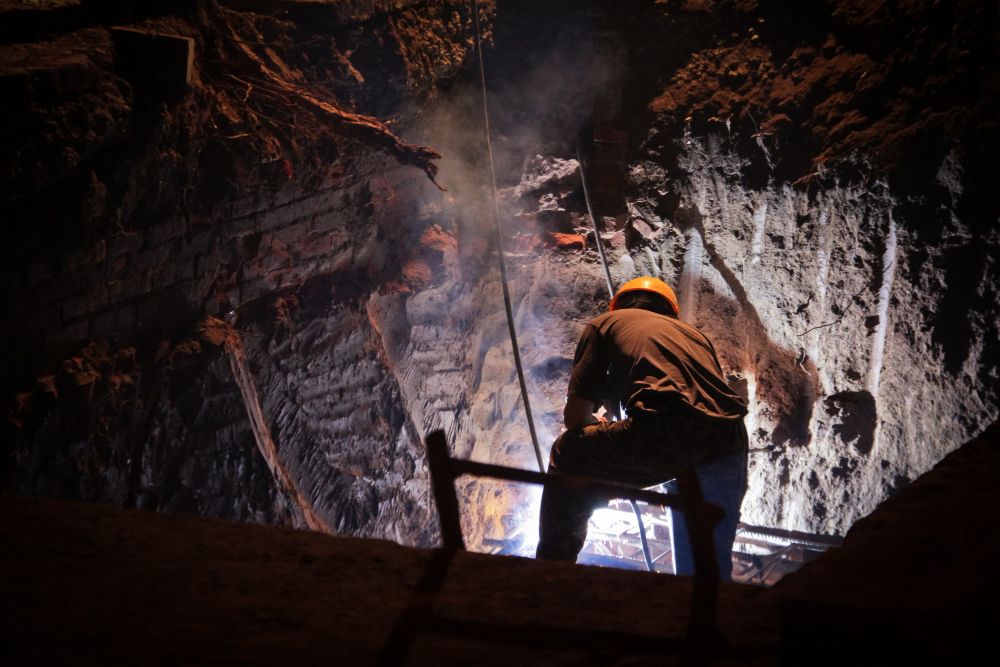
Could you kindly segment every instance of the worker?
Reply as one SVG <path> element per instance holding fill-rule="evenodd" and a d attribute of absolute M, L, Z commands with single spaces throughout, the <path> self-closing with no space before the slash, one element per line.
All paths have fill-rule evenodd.
<path fill-rule="evenodd" d="M 612 299 L 609 311 L 586 323 L 575 354 L 564 414 L 565 431 L 553 444 L 548 472 L 578 475 L 640 487 L 652 486 L 672 480 L 685 471 L 696 471 L 706 501 L 722 507 L 725 515 L 713 534 L 721 580 L 731 580 L 731 554 L 741 502 L 746 489 L 747 434 L 743 423 L 747 403 L 727 384 L 710 340 L 694 327 L 679 320 L 680 309 L 674 291 L 660 279 L 646 276 L 626 282 Z M 571 491 L 547 486 L 541 501 L 540 538 L 536 558 L 575 561 L 586 539 L 588 519 L 599 502 Z M 673 512 L 673 548 L 676 574 L 693 575 L 693 554 L 681 512 Z M 627 418 L 611 422 L 595 415 L 601 406 L 624 406 Z"/>

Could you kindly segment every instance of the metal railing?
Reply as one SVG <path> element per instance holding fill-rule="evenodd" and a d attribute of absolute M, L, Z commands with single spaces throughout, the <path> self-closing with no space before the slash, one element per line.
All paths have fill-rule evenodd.
<path fill-rule="evenodd" d="M 542 647 L 564 642 L 591 645 L 602 641 L 634 647 L 644 652 L 676 652 L 681 654 L 684 664 L 706 664 L 711 652 L 710 642 L 715 639 L 715 617 L 719 586 L 719 572 L 714 550 L 712 530 L 723 514 L 719 508 L 704 501 L 696 475 L 690 472 L 677 478 L 679 494 L 666 494 L 570 475 L 542 473 L 451 458 L 443 430 L 428 434 L 426 444 L 433 491 L 439 514 L 443 545 L 432 557 L 418 585 L 414 598 L 398 620 L 380 660 L 381 665 L 401 664 L 415 636 L 420 633 L 455 634 L 504 643 L 526 643 L 501 634 L 503 628 L 461 619 L 440 618 L 433 614 L 433 602 L 444 583 L 451 562 L 457 552 L 466 550 L 461 528 L 459 506 L 454 483 L 459 476 L 466 475 L 540 485 L 546 488 L 558 488 L 598 499 L 616 499 L 638 500 L 677 509 L 685 513 L 695 564 L 694 583 L 686 636 L 677 640 L 585 630 L 536 629 L 528 645 Z"/>

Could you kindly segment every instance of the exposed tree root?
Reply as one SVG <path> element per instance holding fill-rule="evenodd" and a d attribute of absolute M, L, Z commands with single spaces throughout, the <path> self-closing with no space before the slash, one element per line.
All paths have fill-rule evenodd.
<path fill-rule="evenodd" d="M 330 534 L 335 534 L 321 517 L 316 513 L 310 501 L 300 491 L 278 455 L 277 448 L 270 431 L 242 343 L 239 332 L 219 319 L 209 316 L 199 324 L 199 332 L 203 338 L 216 345 L 223 345 L 228 355 L 233 375 L 242 397 L 254 437 L 259 449 L 280 489 L 293 501 L 299 510 L 306 525 L 313 530 Z"/>
<path fill-rule="evenodd" d="M 329 99 L 292 81 L 296 74 L 271 50 L 267 49 L 268 55 L 274 66 L 270 65 L 250 46 L 251 42 L 242 39 L 224 13 L 219 13 L 220 18 L 238 49 L 255 64 L 261 73 L 279 90 L 304 104 L 331 124 L 343 135 L 386 151 L 402 163 L 420 168 L 439 189 L 444 189 L 434 180 L 439 167 L 432 161 L 441 158 L 440 154 L 430 148 L 405 142 L 390 131 L 386 124 L 370 116 L 350 112 Z"/>

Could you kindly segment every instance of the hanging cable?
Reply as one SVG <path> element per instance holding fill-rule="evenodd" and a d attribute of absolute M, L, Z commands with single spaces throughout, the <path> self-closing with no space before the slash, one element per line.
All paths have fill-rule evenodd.
<path fill-rule="evenodd" d="M 478 0 L 472 0 L 476 50 L 479 64 L 486 145 L 489 159 L 497 243 L 497 253 L 507 322 L 512 345 L 513 355 L 530 434 L 539 470 L 544 473 L 545 468 L 531 410 L 529 397 L 516 332 L 507 274 L 496 179 L 496 173 L 489 119 L 487 89 L 479 19 Z M 578 149 L 581 177 L 588 211 L 594 228 L 596 242 L 605 274 L 609 293 L 613 298 L 614 290 L 603 244 L 592 209 L 584 173 L 583 163 Z M 648 571 L 654 571 L 641 513 L 636 503 L 632 501 L 632 507 L 637 520 L 644 557 Z"/>
<path fill-rule="evenodd" d="M 595 241 L 603 269 L 610 298 L 614 299 L 614 288 L 603 243 L 593 211 L 586 179 L 584 161 L 578 144 L 577 151 L 577 156 L 586 206 L 591 221 L 595 236 Z M 649 572 L 654 572 L 655 568 L 653 563 L 640 508 L 635 500 L 631 500 L 630 503 L 636 519 L 644 561 Z M 619 415 L 624 416 L 620 406 L 618 406 Z"/>
<path fill-rule="evenodd" d="M 479 21 L 479 10 L 477 0 L 472 0 L 475 34 L 475 40 L 480 72 L 486 142 L 489 159 L 496 231 L 497 253 L 507 322 L 513 351 L 513 355 L 530 434 L 540 472 L 545 472 L 542 454 L 535 428 L 516 332 L 507 275 L 499 206 L 495 165 L 491 137 L 488 108 L 486 80 Z"/>
<path fill-rule="evenodd" d="M 606 282 L 610 298 L 614 298 L 614 288 L 608 265 L 602 238 L 599 231 L 596 218 L 594 215 L 592 207 L 585 175 L 585 170 L 581 152 L 578 145 L 577 150 L 577 156 L 580 172 L 583 191 L 588 214 L 591 220 L 595 236 L 595 241 L 599 254 L 602 266 L 605 274 Z"/>

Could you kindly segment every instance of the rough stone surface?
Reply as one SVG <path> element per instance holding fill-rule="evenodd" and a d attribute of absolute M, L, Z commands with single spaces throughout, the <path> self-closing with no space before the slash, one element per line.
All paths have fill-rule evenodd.
<path fill-rule="evenodd" d="M 458 456 L 530 468 L 537 466 L 512 362 L 495 252 L 505 247 L 515 321 L 544 459 L 558 428 L 579 323 L 604 309 L 608 293 L 593 234 L 601 234 L 615 284 L 651 272 L 676 285 L 683 315 L 713 338 L 728 376 L 750 401 L 751 483 L 743 520 L 790 529 L 838 534 L 998 417 L 998 210 L 991 190 L 997 135 L 996 11 L 979 3 L 910 3 L 895 15 L 888 4 L 844 1 L 789 8 L 753 3 L 627 3 L 618 8 L 571 2 L 482 4 L 495 152 L 501 233 L 497 240 L 477 81 L 471 65 L 471 16 L 466 5 L 403 3 L 333 5 L 301 2 L 279 18 L 195 2 L 181 10 L 150 9 L 143 26 L 196 40 L 193 88 L 179 99 L 151 107 L 118 80 L 105 28 L 72 24 L 35 42 L 4 44 L 0 82 L 26 95 L 24 108 L 4 107 L 22 122 L 17 155 L 49 156 L 11 161 L 3 195 L 15 225 L 3 255 L 4 391 L 13 407 L 5 430 L 4 487 L 11 490 L 302 526 L 294 495 L 281 490 L 254 446 L 245 391 L 234 381 L 225 350 L 198 338 L 196 324 L 210 314 L 240 332 L 269 431 L 296 487 L 334 531 L 428 545 L 436 538 L 420 438 L 443 427 Z M 532 551 L 537 492 L 460 479 L 467 540 L 474 549 Z M 336 113 L 283 104 L 253 58 L 228 71 L 213 57 L 237 46 L 214 38 L 226 26 L 273 49 L 253 53 L 291 86 L 311 86 Z M 440 151 L 437 189 L 420 171 L 385 158 L 411 155 L 383 133 L 389 116 L 400 118 L 393 131 Z M 581 182 L 581 159 L 599 224 L 592 229 Z"/>

